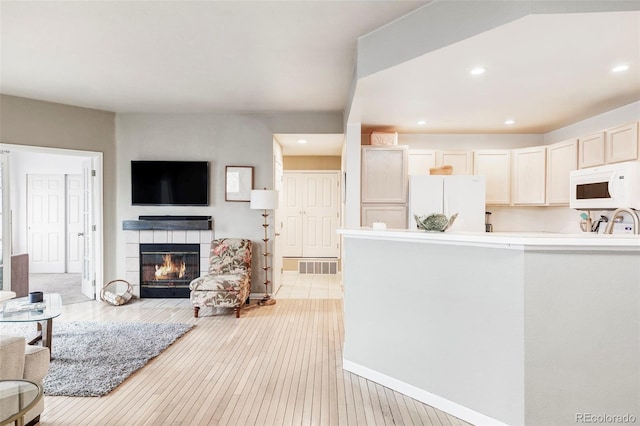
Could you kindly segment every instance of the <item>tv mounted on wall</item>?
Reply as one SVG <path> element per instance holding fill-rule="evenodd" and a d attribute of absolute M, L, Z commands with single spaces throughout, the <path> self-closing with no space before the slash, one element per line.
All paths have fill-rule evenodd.
<path fill-rule="evenodd" d="M 208 205 L 209 191 L 209 163 L 205 161 L 131 161 L 132 205 L 169 205 L 202 206 Z"/>

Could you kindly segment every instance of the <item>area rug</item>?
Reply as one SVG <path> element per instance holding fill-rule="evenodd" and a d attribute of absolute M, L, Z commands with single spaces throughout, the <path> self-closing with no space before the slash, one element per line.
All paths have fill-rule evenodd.
<path fill-rule="evenodd" d="M 193 325 L 177 323 L 106 323 L 84 322 L 54 322 L 53 328 L 52 349 L 53 358 L 47 375 L 43 383 L 45 396 L 102 396 L 113 390 L 134 372 L 142 367 L 159 354 L 190 329 Z M 4 326 L 0 331 L 9 332 Z"/>

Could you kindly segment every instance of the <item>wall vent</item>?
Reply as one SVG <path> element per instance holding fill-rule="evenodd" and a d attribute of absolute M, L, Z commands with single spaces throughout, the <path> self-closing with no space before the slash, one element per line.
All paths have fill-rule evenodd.
<path fill-rule="evenodd" d="M 337 269 L 338 269 L 336 260 L 300 260 L 298 263 L 298 274 L 320 274 L 324 275 L 331 274 L 337 274 Z"/>

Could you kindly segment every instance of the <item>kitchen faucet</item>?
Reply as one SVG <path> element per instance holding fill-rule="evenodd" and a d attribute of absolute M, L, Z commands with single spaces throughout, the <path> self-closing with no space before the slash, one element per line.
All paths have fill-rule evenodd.
<path fill-rule="evenodd" d="M 624 207 L 623 208 L 619 208 L 613 211 L 611 218 L 608 222 L 604 232 L 606 234 L 612 234 L 616 216 L 618 215 L 618 213 L 626 212 L 632 217 L 633 223 L 633 234 L 640 234 L 640 222 L 639 218 L 637 214 L 634 209 Z"/>

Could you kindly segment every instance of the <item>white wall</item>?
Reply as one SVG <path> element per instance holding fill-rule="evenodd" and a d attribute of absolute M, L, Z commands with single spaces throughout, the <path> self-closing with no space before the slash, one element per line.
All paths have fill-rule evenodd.
<path fill-rule="evenodd" d="M 398 144 L 408 145 L 410 149 L 462 150 L 489 149 L 510 149 L 540 145 L 544 144 L 544 137 L 540 134 L 398 134 Z"/>
<path fill-rule="evenodd" d="M 116 230 L 117 245 L 116 252 L 117 276 L 125 276 L 125 242 L 121 226 L 123 220 L 137 219 L 139 215 L 213 215 L 215 238 L 234 237 L 251 238 L 257 245 L 263 237 L 262 211 L 250 210 L 248 202 L 225 202 L 224 197 L 225 165 L 254 166 L 254 188 L 273 188 L 273 133 L 342 133 L 342 118 L 340 113 L 309 113 L 304 114 L 118 114 L 116 118 L 116 189 L 117 193 Z M 205 160 L 210 162 L 210 205 L 205 207 L 165 206 L 131 206 L 130 160 Z M 262 256 L 254 255 L 252 291 L 263 291 Z M 253 246 L 258 254 L 258 246 Z"/>
<path fill-rule="evenodd" d="M 345 136 L 345 144 L 343 145 L 342 160 L 343 164 L 342 168 L 345 175 L 345 179 L 344 186 L 345 196 L 343 212 L 343 223 L 345 227 L 356 227 L 360 226 L 360 210 L 361 188 L 361 147 L 360 143 L 361 127 L 360 123 L 352 123 L 347 125 Z"/>

